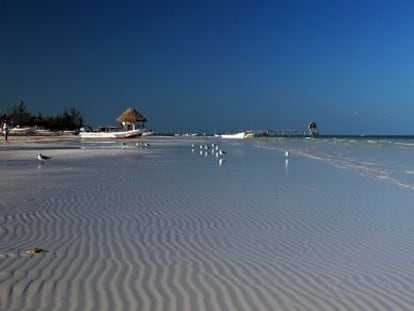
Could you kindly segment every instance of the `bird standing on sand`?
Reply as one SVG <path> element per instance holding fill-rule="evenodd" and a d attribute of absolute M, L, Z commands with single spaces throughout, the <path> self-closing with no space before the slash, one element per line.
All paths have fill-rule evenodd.
<path fill-rule="evenodd" d="M 43 162 L 51 158 L 51 157 L 43 155 L 44 154 L 38 153 L 37 157 L 39 161 L 42 161 Z"/>
<path fill-rule="evenodd" d="M 138 142 L 137 141 L 136 146 L 141 148 L 142 149 L 147 148 L 151 146 L 149 143 L 145 142 L 140 141 L 142 142 Z"/>

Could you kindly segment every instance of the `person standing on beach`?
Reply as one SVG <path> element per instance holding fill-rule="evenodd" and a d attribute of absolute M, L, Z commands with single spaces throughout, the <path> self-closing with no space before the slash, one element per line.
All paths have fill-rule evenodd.
<path fill-rule="evenodd" d="M 5 120 L 4 121 L 2 125 L 2 128 L 3 134 L 5 138 L 5 141 L 7 144 L 8 140 L 9 129 L 8 125 L 8 121 L 7 119 Z"/>

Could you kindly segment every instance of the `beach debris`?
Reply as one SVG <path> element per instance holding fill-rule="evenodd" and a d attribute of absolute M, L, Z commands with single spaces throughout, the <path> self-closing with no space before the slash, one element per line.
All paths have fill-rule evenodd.
<path fill-rule="evenodd" d="M 43 162 L 47 160 L 51 159 L 51 157 L 41 154 L 43 153 L 38 153 L 37 158 L 39 161 Z"/>
<path fill-rule="evenodd" d="M 42 248 L 32 247 L 34 248 L 30 248 L 26 250 L 26 253 L 31 256 L 38 254 L 45 253 L 49 251 L 47 250 Z"/>

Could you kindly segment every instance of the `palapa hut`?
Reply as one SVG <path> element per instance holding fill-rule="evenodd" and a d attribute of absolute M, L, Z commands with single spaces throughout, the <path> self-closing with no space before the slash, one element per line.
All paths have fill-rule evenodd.
<path fill-rule="evenodd" d="M 127 130 L 133 130 L 139 128 L 144 128 L 145 126 L 145 122 L 147 122 L 146 118 L 144 117 L 132 107 L 129 107 L 126 111 L 121 114 L 116 120 L 117 121 Z"/>

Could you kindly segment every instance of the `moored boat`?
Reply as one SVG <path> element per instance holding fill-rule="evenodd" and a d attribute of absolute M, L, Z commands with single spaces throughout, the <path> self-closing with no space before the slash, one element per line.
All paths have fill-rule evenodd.
<path fill-rule="evenodd" d="M 142 135 L 143 136 L 150 136 L 154 135 L 154 132 L 151 130 L 143 130 Z"/>
<path fill-rule="evenodd" d="M 135 138 L 140 136 L 145 132 L 141 129 L 133 129 L 135 130 L 119 131 L 106 131 L 88 132 L 84 132 L 82 130 L 79 134 L 80 138 L 89 139 L 104 139 Z"/>
<path fill-rule="evenodd" d="M 244 138 L 246 139 L 250 138 L 254 138 L 255 137 L 255 133 L 251 131 L 247 131 L 246 133 L 245 131 L 245 134 Z"/>
<path fill-rule="evenodd" d="M 252 138 L 254 137 L 254 133 L 251 131 L 244 131 L 240 132 L 227 134 L 222 134 L 219 136 L 223 139 L 241 139 Z"/>
<path fill-rule="evenodd" d="M 35 132 L 35 128 L 31 127 L 14 127 L 10 129 L 9 134 L 12 135 L 23 135 L 34 134 Z"/>
<path fill-rule="evenodd" d="M 116 128 L 108 127 L 102 128 L 97 131 L 89 131 L 91 132 L 81 130 L 79 134 L 80 138 L 89 139 L 116 139 L 135 138 L 140 136 L 149 131 L 143 127 L 147 120 L 138 112 L 133 108 L 130 107 L 115 120 L 121 124 L 122 128 Z"/>

